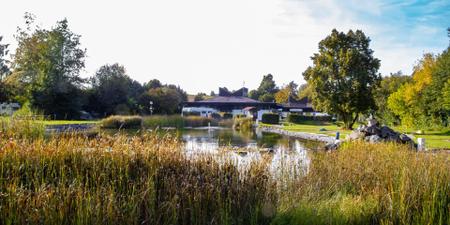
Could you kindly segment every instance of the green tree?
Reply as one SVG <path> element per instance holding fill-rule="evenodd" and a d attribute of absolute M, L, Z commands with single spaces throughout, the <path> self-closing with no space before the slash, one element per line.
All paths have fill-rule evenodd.
<path fill-rule="evenodd" d="M 150 89 L 147 93 L 148 99 L 153 102 L 154 111 L 155 113 L 164 114 L 173 114 L 179 111 L 179 106 L 183 100 L 183 98 L 177 90 L 166 86 L 167 87 L 161 87 L 153 89 Z"/>
<path fill-rule="evenodd" d="M 392 74 L 391 72 L 390 76 L 383 77 L 380 83 L 380 86 L 375 90 L 374 94 L 375 102 L 377 107 L 377 111 L 375 113 L 376 117 L 383 123 L 393 125 L 397 125 L 400 121 L 398 117 L 392 111 L 389 107 L 386 107 L 388 103 L 388 99 L 390 95 L 398 90 L 403 85 L 407 83 L 412 81 L 411 76 L 403 75 L 401 71 L 397 71 L 399 72 Z"/>
<path fill-rule="evenodd" d="M 194 96 L 194 101 L 198 101 L 205 100 L 207 97 L 208 96 L 204 93 L 199 93 Z"/>
<path fill-rule="evenodd" d="M 131 79 L 127 74 L 124 66 L 114 63 L 116 64 L 102 66 L 91 79 L 92 91 L 92 95 L 90 99 L 90 109 L 104 116 L 116 114 L 126 114 L 135 113 L 139 110 L 138 101 L 140 96 L 144 90 L 138 82 Z"/>
<path fill-rule="evenodd" d="M 10 99 L 11 88 L 9 86 L 6 82 L 6 76 L 9 75 L 10 71 L 8 66 L 8 62 L 5 58 L 8 53 L 8 49 L 7 51 L 8 45 L 6 44 L 1 44 L 1 42 L 3 38 L 4 37 L 0 36 L 0 102 L 3 102 L 11 100 Z"/>
<path fill-rule="evenodd" d="M 14 71 L 12 77 L 17 88 L 19 88 L 23 100 L 29 100 L 33 107 L 38 109 L 48 115 L 54 115 L 58 118 L 76 118 L 81 108 L 80 93 L 80 88 L 84 81 L 79 75 L 80 70 L 84 69 L 84 62 L 86 50 L 80 48 L 80 35 L 75 34 L 69 29 L 67 20 L 58 21 L 52 29 L 48 30 L 37 27 L 33 28 L 34 18 L 30 13 L 25 15 L 27 29 L 19 29 L 16 37 L 18 42 L 18 46 L 14 55 L 13 68 Z"/>
<path fill-rule="evenodd" d="M 351 30 L 345 33 L 333 29 L 330 35 L 328 36 L 319 43 L 319 52 L 312 56 L 313 66 L 308 68 L 303 74 L 304 78 L 312 88 L 312 102 L 315 108 L 333 114 L 337 114 L 344 123 L 346 129 L 351 129 L 356 120 L 361 113 L 365 113 L 376 108 L 373 93 L 381 78 L 378 72 L 381 61 L 373 57 L 373 51 L 369 47 L 370 40 L 362 31 L 358 30 L 354 32 Z"/>
<path fill-rule="evenodd" d="M 264 75 L 262 80 L 258 88 L 249 92 L 249 97 L 253 99 L 265 102 L 273 102 L 275 99 L 275 93 L 277 93 L 279 89 L 277 87 L 272 74 L 267 74 L 269 75 Z"/>

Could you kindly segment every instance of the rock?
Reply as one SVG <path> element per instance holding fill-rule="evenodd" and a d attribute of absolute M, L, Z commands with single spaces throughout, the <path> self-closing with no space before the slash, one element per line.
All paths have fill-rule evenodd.
<path fill-rule="evenodd" d="M 375 125 L 371 125 L 371 126 L 366 127 L 363 132 L 367 133 L 366 134 L 366 136 L 377 135 L 381 135 L 381 132 L 379 127 Z"/>
<path fill-rule="evenodd" d="M 379 143 L 383 141 L 383 140 L 380 136 L 376 135 L 373 135 L 365 137 L 365 140 L 371 143 Z"/>
<path fill-rule="evenodd" d="M 384 126 L 380 128 L 381 135 L 379 135 L 383 138 L 386 138 L 390 136 L 395 135 L 396 132 L 390 128 L 386 126 Z"/>
<path fill-rule="evenodd" d="M 399 140 L 403 143 L 407 143 L 413 140 L 405 134 L 400 134 L 399 136 Z"/>
<path fill-rule="evenodd" d="M 364 133 L 360 131 L 356 130 L 351 133 L 352 134 L 347 135 L 346 139 L 349 140 L 357 140 L 362 139 L 366 136 L 365 133 Z"/>
<path fill-rule="evenodd" d="M 331 151 L 332 150 L 337 150 L 339 148 L 340 144 L 340 142 L 336 142 L 334 143 L 330 143 L 326 145 L 325 146 L 325 150 Z"/>
<path fill-rule="evenodd" d="M 368 121 L 368 125 L 369 127 L 374 126 L 378 126 L 379 125 L 377 120 L 373 118 L 371 118 L 366 121 Z"/>

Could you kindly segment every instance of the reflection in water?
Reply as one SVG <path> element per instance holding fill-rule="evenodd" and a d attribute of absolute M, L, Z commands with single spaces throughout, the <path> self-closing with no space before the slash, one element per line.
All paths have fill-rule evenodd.
<path fill-rule="evenodd" d="M 192 129 L 181 131 L 180 135 L 185 144 L 186 154 L 190 157 L 195 157 L 199 155 L 212 154 L 217 156 L 221 160 L 234 162 L 241 170 L 247 168 L 253 161 L 268 157 L 270 165 L 270 170 L 275 177 L 288 176 L 298 176 L 306 173 L 310 164 L 309 151 L 318 147 L 321 143 L 297 139 L 283 136 L 278 134 L 268 133 L 258 131 L 244 133 L 230 129 Z M 235 151 L 229 151 L 230 149 Z"/>

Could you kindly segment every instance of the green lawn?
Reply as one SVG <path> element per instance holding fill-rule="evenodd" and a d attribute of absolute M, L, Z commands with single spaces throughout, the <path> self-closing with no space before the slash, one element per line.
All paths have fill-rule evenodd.
<path fill-rule="evenodd" d="M 336 132 L 340 132 L 340 137 L 341 139 L 347 137 L 345 136 L 351 133 L 351 131 L 349 130 L 345 130 L 335 124 L 331 123 L 323 122 L 308 121 L 304 123 L 306 124 L 300 124 L 284 123 L 283 125 L 283 129 L 290 131 L 294 131 L 311 133 L 315 133 L 328 135 L 334 137 L 336 134 Z"/>
<path fill-rule="evenodd" d="M 335 136 L 339 130 L 342 139 L 352 132 L 351 131 L 343 129 L 332 123 L 324 123 L 312 121 L 308 121 L 307 123 L 303 124 L 299 124 L 283 123 L 283 129 L 291 131 L 295 131 L 302 132 L 323 134 L 331 136 Z M 414 134 L 416 130 L 401 128 L 403 127 L 394 127 L 394 130 L 404 133 L 411 134 L 417 143 L 417 138 L 425 138 L 426 147 L 432 149 L 440 149 L 445 148 L 450 149 L 450 130 L 432 131 L 424 131 L 424 134 Z M 321 127 L 325 129 L 324 131 L 320 131 Z M 355 124 L 354 127 L 358 127 Z"/>

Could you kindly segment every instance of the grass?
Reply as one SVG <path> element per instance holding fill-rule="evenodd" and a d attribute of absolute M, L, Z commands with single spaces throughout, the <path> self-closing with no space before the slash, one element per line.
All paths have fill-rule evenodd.
<path fill-rule="evenodd" d="M 391 143 L 373 144 L 362 142 L 347 143 L 338 151 L 327 153 L 318 153 L 313 157 L 308 175 L 295 180 L 289 180 L 287 191 L 281 194 L 281 206 L 273 224 L 450 224 L 450 156 L 446 153 L 431 154 L 427 153 L 417 153 L 409 150 L 406 146 L 402 146 Z"/>
<path fill-rule="evenodd" d="M 330 136 L 335 136 L 336 132 L 340 132 L 341 138 L 344 138 L 353 131 L 343 129 L 335 124 L 331 123 L 314 121 L 307 121 L 307 122 L 300 124 L 285 123 L 283 126 L 283 129 L 291 131 L 324 134 Z M 443 130 L 439 131 L 431 130 L 425 130 L 425 134 L 414 134 L 415 130 L 403 128 L 404 127 L 394 127 L 393 129 L 397 131 L 413 135 L 414 139 L 417 143 L 417 138 L 425 138 L 427 148 L 434 149 L 450 149 L 450 130 Z M 323 131 L 319 130 L 322 128 L 326 129 Z"/>
<path fill-rule="evenodd" d="M 450 130 L 449 128 L 437 131 L 435 130 L 426 130 L 425 129 L 424 134 L 416 134 L 416 130 L 404 128 L 405 127 L 396 127 L 396 130 L 406 133 L 411 134 L 414 138 L 415 141 L 417 141 L 417 138 L 423 138 L 425 139 L 427 148 L 444 149 L 450 149 Z"/>
<path fill-rule="evenodd" d="M 336 132 L 340 132 L 340 137 L 345 138 L 346 136 L 352 132 L 350 130 L 346 130 L 333 123 L 328 122 L 312 121 L 305 121 L 305 122 L 301 124 L 285 123 L 283 127 L 283 129 L 291 131 L 305 132 L 310 133 L 314 133 L 323 134 L 334 137 L 336 134 Z M 326 129 L 321 131 L 322 127 L 324 129 Z"/>
<path fill-rule="evenodd" d="M 38 121 L 46 125 L 64 125 L 81 124 L 97 124 L 101 121 L 97 120 L 46 120 L 42 121 Z"/>
<path fill-rule="evenodd" d="M 161 115 L 156 115 L 143 118 L 143 123 L 144 127 L 148 128 L 167 127 L 181 128 L 192 127 L 204 127 L 210 125 L 215 127 L 218 123 L 217 121 L 211 118 L 202 117 L 198 116 L 189 116 L 183 117 L 179 115 L 173 115 L 169 116 Z"/>
<path fill-rule="evenodd" d="M 32 135 L 28 126 L 36 123 L 25 123 L 19 127 L 1 122 L 0 147 L 0 224 L 271 224 L 275 225 L 298 224 L 450 224 L 450 154 L 443 152 L 415 152 L 404 146 L 391 143 L 370 144 L 363 142 L 344 143 L 338 151 L 328 152 L 315 151 L 308 154 L 311 160 L 307 173 L 297 172 L 295 163 L 282 162 L 275 176 L 268 164 L 272 159 L 270 154 L 240 170 L 234 161 L 221 155 L 204 154 L 196 157 L 187 157 L 183 150 L 183 143 L 173 136 L 142 133 L 133 137 L 122 135 L 102 135 L 92 138 L 69 134 L 47 138 Z"/>
<path fill-rule="evenodd" d="M 42 139 L 31 141 L 20 139 L 0 139 L 0 177 L 0 223 L 5 224 L 269 224 L 271 214 L 264 215 L 262 209 L 265 204 L 271 202 L 270 188 L 267 170 L 259 164 L 252 164 L 246 172 L 240 171 L 230 162 L 220 163 L 207 156 L 189 160 L 182 154 L 180 142 L 170 136 L 155 136 L 147 135 L 131 138 L 119 135 L 112 137 L 102 137 L 91 139 L 79 137 L 63 137 L 46 141 Z"/>

